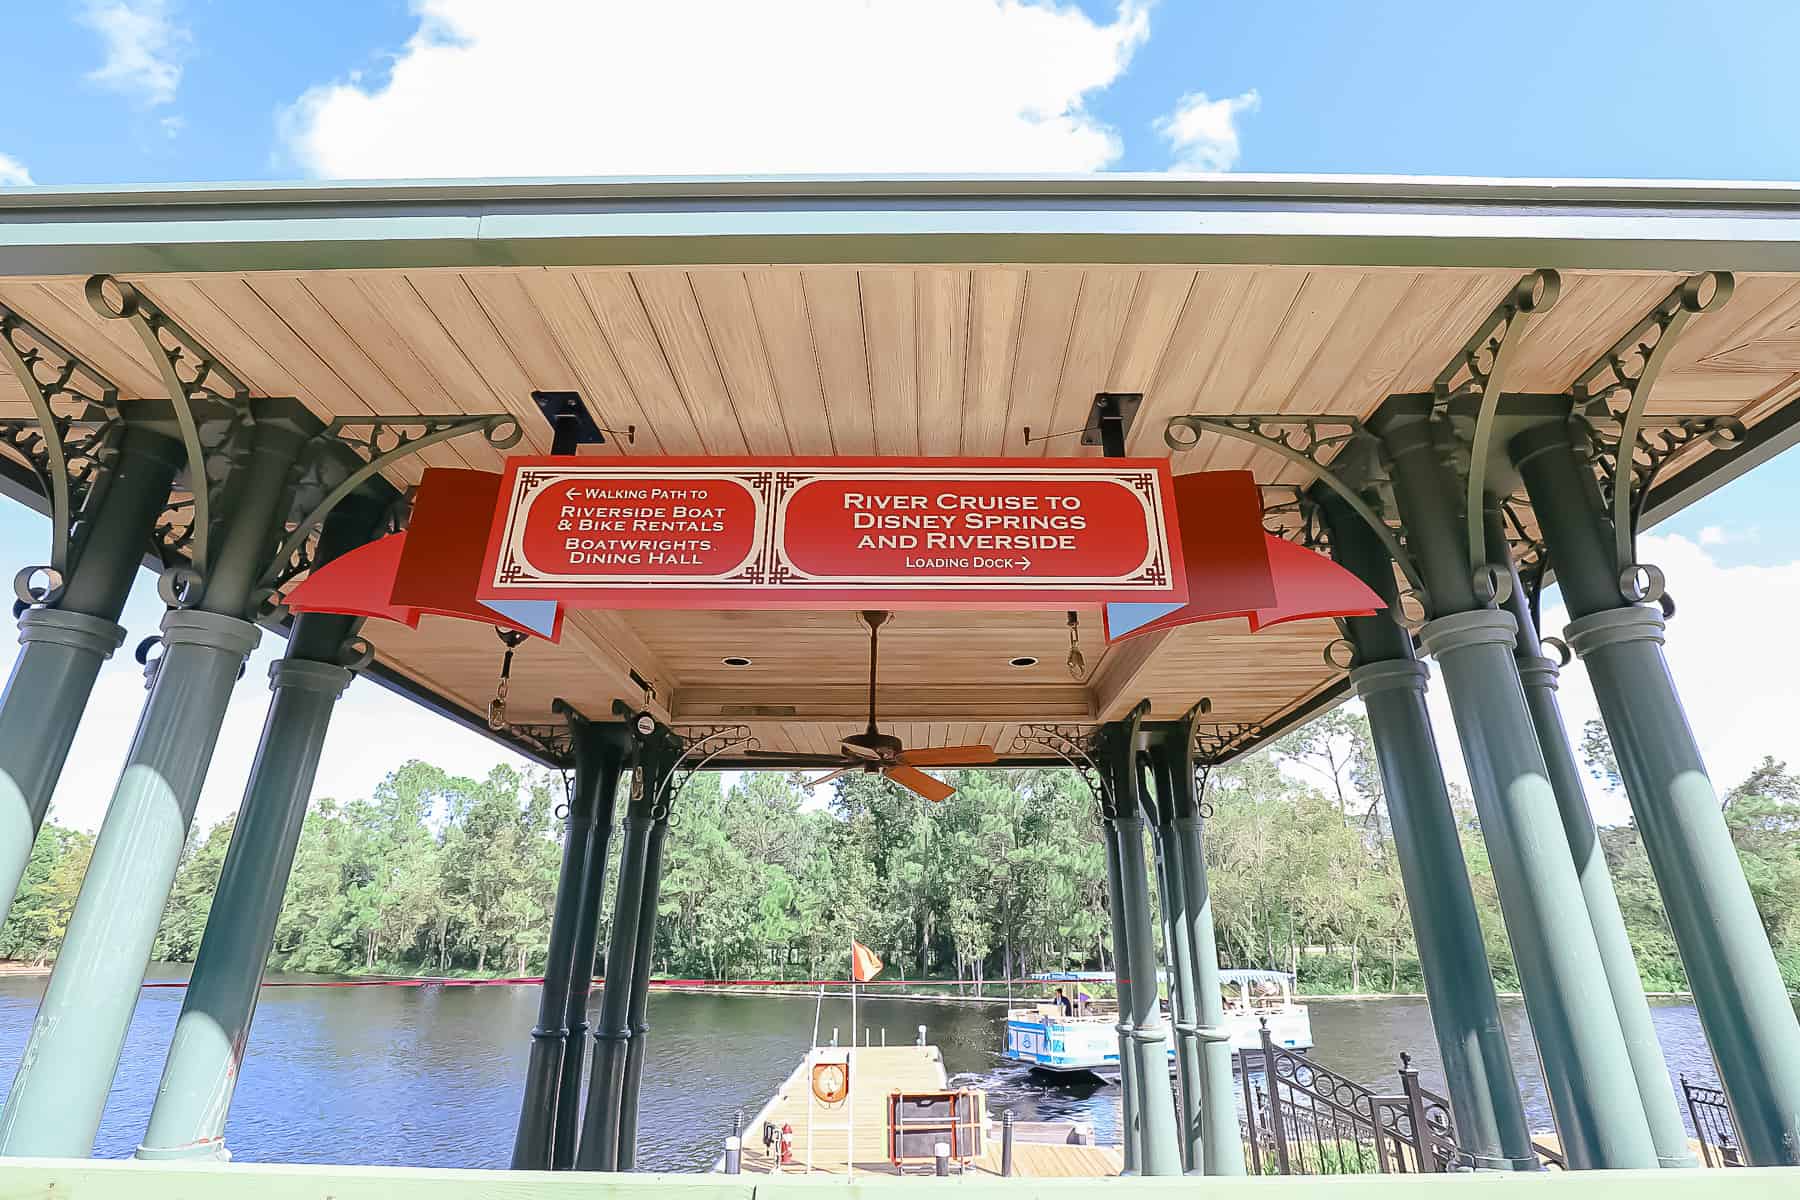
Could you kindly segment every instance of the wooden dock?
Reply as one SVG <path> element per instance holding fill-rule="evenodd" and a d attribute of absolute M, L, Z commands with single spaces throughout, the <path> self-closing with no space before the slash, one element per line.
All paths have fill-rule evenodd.
<path fill-rule="evenodd" d="M 930 1175 L 934 1167 L 928 1163 L 895 1167 L 888 1155 L 888 1105 L 891 1092 L 928 1092 L 949 1090 L 948 1078 L 937 1046 L 859 1047 L 849 1050 L 851 1089 L 846 1101 L 827 1107 L 811 1097 L 808 1059 L 804 1059 L 743 1131 L 742 1169 L 745 1173 L 796 1175 L 815 1174 Z M 1013 1159 L 1015 1177 L 1093 1177 L 1118 1175 L 1123 1159 L 1116 1147 L 1015 1141 Z M 952 1163 L 952 1174 L 999 1176 L 1001 1152 L 998 1123 L 988 1123 L 982 1153 L 963 1164 Z M 766 1122 L 779 1130 L 785 1122 L 793 1128 L 793 1163 L 780 1164 L 778 1146 L 763 1147 L 763 1129 Z"/>

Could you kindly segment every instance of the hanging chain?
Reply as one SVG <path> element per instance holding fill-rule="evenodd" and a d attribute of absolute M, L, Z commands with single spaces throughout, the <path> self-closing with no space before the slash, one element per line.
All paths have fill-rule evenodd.
<path fill-rule="evenodd" d="M 487 725 L 496 732 L 508 729 L 507 710 L 510 672 L 512 667 L 515 650 L 528 637 L 524 632 L 496 628 L 496 634 L 506 648 L 504 654 L 495 697 L 487 709 Z"/>

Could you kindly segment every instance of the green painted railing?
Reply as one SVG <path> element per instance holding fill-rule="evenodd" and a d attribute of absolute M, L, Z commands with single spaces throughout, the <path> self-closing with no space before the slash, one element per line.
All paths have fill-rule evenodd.
<path fill-rule="evenodd" d="M 815 1200 L 827 1196 L 881 1199 L 946 1189 L 964 1196 L 1090 1198 L 1095 1188 L 1149 1199 L 1190 1200 L 1202 1193 L 1210 1200 L 1292 1200 L 1299 1197 L 1339 1200 L 1404 1200 L 1403 1193 L 1415 1197 L 1473 1196 L 1478 1200 L 1578 1200 L 1585 1197 L 1619 1197 L 1631 1200 L 1706 1200 L 1723 1195 L 1735 1200 L 1789 1200 L 1800 1193 L 1800 1168 L 1757 1168 L 1727 1172 L 1656 1170 L 1572 1173 L 1230 1178 L 1170 1178 L 1005 1180 L 991 1177 L 845 1180 L 706 1175 L 612 1175 L 582 1172 L 515 1172 L 479 1170 L 243 1164 L 152 1164 L 135 1162 L 12 1159 L 0 1166 L 0 1200 L 275 1200 L 623 1200 Z"/>

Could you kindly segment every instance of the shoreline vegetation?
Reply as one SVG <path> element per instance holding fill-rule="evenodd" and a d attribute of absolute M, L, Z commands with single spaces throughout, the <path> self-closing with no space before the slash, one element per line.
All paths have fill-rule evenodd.
<path fill-rule="evenodd" d="M 846 947 L 854 936 L 886 959 L 883 983 L 866 995 L 1006 993 L 1004 981 L 1052 971 L 1112 970 L 1104 855 L 1091 797 L 1073 771 L 948 771 L 959 793 L 930 805 L 872 775 L 854 774 L 811 794 L 800 775 L 697 775 L 678 799 L 668 838 L 653 967 L 656 977 L 690 980 L 813 980 L 847 975 Z M 272 970 L 337 977 L 515 978 L 541 974 L 560 856 L 562 781 L 552 774 L 500 767 L 476 781 L 409 760 L 363 800 L 318 799 L 306 815 L 268 967 Z M 1289 971 L 1306 1000 L 1419 996 L 1423 986 L 1366 719 L 1340 707 L 1255 754 L 1207 773 L 1204 839 L 1222 965 Z M 1724 814 L 1789 991 L 1800 991 L 1800 778 L 1770 757 L 1723 796 Z M 46 971 L 66 931 L 95 837 L 49 821 L 39 836 L 0 940 L 0 979 Z M 1637 830 L 1628 824 L 1598 831 L 1647 993 L 1685 996 L 1686 981 Z M 153 956 L 168 963 L 193 961 L 234 827 L 230 817 L 189 838 L 162 920 Z M 1452 787 L 1452 808 L 1497 990 L 1514 994 L 1518 986 L 1477 815 L 1467 795 Z M 1603 732 L 1590 726 L 1580 745 L 1596 792 L 1620 787 Z M 611 838 L 608 879 L 616 879 L 620 838 Z M 610 923 L 610 893 L 602 913 L 601 947 Z"/>

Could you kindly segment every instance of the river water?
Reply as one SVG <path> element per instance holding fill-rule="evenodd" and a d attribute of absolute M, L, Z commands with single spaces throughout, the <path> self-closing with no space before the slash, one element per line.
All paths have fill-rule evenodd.
<path fill-rule="evenodd" d="M 227 1144 L 240 1161 L 475 1167 L 508 1166 L 537 994 L 535 987 L 270 987 L 262 995 L 227 1130 Z M 641 1108 L 639 1162 L 644 1170 L 709 1170 L 738 1110 L 748 1122 L 811 1044 L 816 1015 L 826 1042 L 835 1026 L 849 1039 L 848 1000 L 828 997 L 818 1013 L 811 997 L 661 993 L 652 995 L 650 1053 Z M 1048 1083 L 1000 1059 L 1005 1006 L 875 998 L 858 1000 L 858 1022 L 877 1042 L 910 1043 L 923 1023 L 957 1083 L 988 1087 L 990 1108 L 1029 1120 L 1078 1119 L 1091 1123 L 1102 1141 L 1117 1141 L 1117 1088 Z M 1428 1086 L 1443 1088 L 1424 1000 L 1311 1001 L 1316 1058 L 1342 1074 L 1386 1090 L 1402 1050 L 1411 1053 Z M 100 1157 L 127 1157 L 142 1134 L 183 994 L 179 988 L 147 988 L 141 996 L 96 1145 Z M 1671 1071 L 1710 1082 L 1715 1073 L 1691 1003 L 1652 1002 L 1657 1027 Z M 43 978 L 0 978 L 0 1087 L 9 1087 L 45 982 Z M 1503 1017 L 1532 1128 L 1551 1127 L 1542 1085 L 1521 1004 L 1503 1000 Z M 157 968 L 152 980 L 179 980 L 186 968 Z"/>

